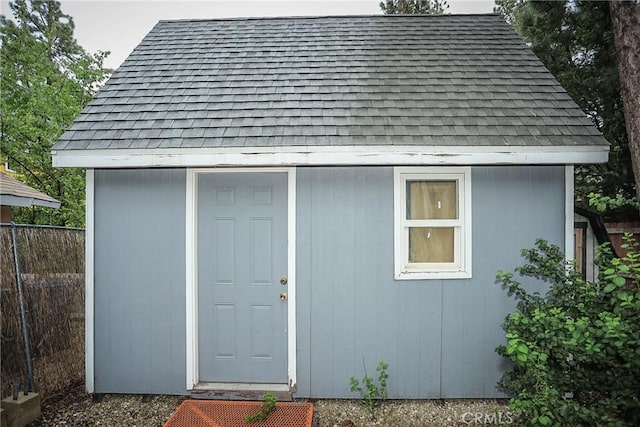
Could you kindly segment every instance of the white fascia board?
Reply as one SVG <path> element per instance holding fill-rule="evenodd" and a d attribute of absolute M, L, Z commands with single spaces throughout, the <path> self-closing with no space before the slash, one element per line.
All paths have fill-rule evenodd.
<path fill-rule="evenodd" d="M 438 165 L 553 164 L 557 165 L 566 164 L 603 163 L 608 160 L 609 146 L 319 146 L 289 146 L 285 147 L 255 147 L 221 148 L 143 149 L 65 150 L 53 152 L 53 167 L 115 168 L 128 167 L 199 167 L 278 166 L 333 165 Z"/>

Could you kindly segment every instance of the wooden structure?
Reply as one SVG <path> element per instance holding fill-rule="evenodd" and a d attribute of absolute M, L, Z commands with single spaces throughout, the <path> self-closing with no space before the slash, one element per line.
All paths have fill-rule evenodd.
<path fill-rule="evenodd" d="M 87 167 L 87 390 L 100 393 L 232 394 L 245 389 L 290 393 L 299 397 L 350 397 L 349 376 L 371 375 L 380 359 L 389 363 L 390 398 L 474 398 L 503 396 L 495 386 L 506 365 L 494 348 L 505 340 L 500 324 L 516 304 L 495 281 L 496 272 L 521 264 L 520 249 L 533 246 L 537 237 L 559 245 L 571 258 L 574 245 L 573 164 L 607 162 L 609 145 L 512 28 L 497 15 L 386 16 L 161 21 L 142 41 L 52 149 L 55 167 Z M 532 280 L 527 286 L 545 286 Z"/>

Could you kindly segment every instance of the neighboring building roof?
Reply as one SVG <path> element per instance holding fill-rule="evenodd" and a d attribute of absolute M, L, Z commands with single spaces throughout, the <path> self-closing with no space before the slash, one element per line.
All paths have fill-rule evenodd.
<path fill-rule="evenodd" d="M 61 203 L 56 199 L 29 186 L 3 173 L 0 173 L 0 205 L 9 206 L 16 206 L 23 207 L 36 205 L 54 208 L 59 208 Z"/>
<path fill-rule="evenodd" d="M 397 153 L 414 155 L 398 162 L 475 163 L 566 163 L 605 162 L 609 144 L 512 28 L 496 15 L 380 15 L 360 16 L 161 21 L 148 34 L 54 146 L 54 164 L 60 166 L 161 166 L 243 162 L 240 155 L 262 154 L 263 161 L 278 164 L 328 163 L 356 152 L 366 164 L 365 152 Z M 240 157 L 223 157 L 230 153 Z"/>

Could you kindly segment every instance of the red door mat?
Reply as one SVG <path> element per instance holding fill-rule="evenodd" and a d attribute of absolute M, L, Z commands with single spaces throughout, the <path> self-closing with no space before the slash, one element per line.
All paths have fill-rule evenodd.
<path fill-rule="evenodd" d="M 262 402 L 228 401 L 185 400 L 178 408 L 168 421 L 164 427 L 292 427 L 312 427 L 313 407 L 311 403 L 276 402 L 276 409 L 263 421 L 249 422 L 245 420 L 245 415 L 252 415 L 260 412 Z"/>

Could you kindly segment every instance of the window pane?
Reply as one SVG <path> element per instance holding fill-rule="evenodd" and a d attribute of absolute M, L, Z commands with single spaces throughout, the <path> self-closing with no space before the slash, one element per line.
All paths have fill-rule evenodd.
<path fill-rule="evenodd" d="M 454 227 L 411 227 L 409 230 L 409 263 L 437 263 L 454 262 Z"/>
<path fill-rule="evenodd" d="M 407 219 L 419 220 L 422 219 L 458 219 L 457 196 L 457 181 L 407 181 Z"/>

